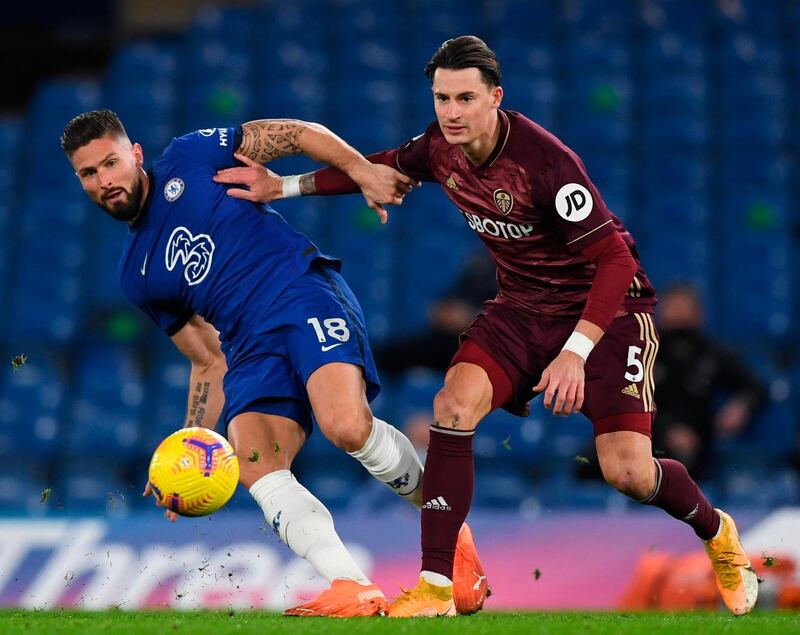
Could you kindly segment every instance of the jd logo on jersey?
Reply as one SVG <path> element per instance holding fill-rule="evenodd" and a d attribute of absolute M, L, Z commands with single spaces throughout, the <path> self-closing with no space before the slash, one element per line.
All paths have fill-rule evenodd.
<path fill-rule="evenodd" d="M 573 222 L 579 222 L 588 217 L 593 208 L 593 200 L 588 189 L 581 185 L 576 183 L 570 183 L 561 187 L 556 195 L 555 205 L 557 213 L 566 220 Z"/>
<path fill-rule="evenodd" d="M 165 254 L 165 263 L 168 271 L 172 271 L 180 261 L 184 268 L 184 277 L 190 286 L 198 284 L 204 280 L 211 267 L 215 245 L 210 236 L 206 234 L 193 235 L 187 228 L 180 226 L 174 229 L 167 243 Z"/>
<path fill-rule="evenodd" d="M 512 211 L 514 203 L 513 195 L 502 189 L 496 189 L 493 194 L 494 201 L 498 209 L 503 215 L 507 215 Z"/>

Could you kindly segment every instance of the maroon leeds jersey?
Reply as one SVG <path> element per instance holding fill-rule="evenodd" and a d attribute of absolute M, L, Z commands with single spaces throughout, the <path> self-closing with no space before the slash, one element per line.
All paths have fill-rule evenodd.
<path fill-rule="evenodd" d="M 446 142 L 437 122 L 433 123 L 424 133 L 408 142 L 397 151 L 396 162 L 399 171 L 420 180 L 437 182 L 488 248 L 496 266 L 500 301 L 509 301 L 537 313 L 553 315 L 579 315 L 583 310 L 597 267 L 580 254 L 581 250 L 614 231 L 619 232 L 637 263 L 637 273 L 623 301 L 621 312 L 653 312 L 655 293 L 640 263 L 633 239 L 619 220 L 607 208 L 601 196 L 588 177 L 580 158 L 552 134 L 518 112 L 498 110 L 501 128 L 497 145 L 485 162 L 478 166 L 472 165 L 460 147 Z"/>

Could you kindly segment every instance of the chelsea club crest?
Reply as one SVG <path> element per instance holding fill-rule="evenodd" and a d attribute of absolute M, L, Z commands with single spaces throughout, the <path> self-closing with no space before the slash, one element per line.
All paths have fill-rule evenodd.
<path fill-rule="evenodd" d="M 179 178 L 171 178 L 166 184 L 163 191 L 165 199 L 169 202 L 173 202 L 181 196 L 184 190 L 184 182 Z"/>

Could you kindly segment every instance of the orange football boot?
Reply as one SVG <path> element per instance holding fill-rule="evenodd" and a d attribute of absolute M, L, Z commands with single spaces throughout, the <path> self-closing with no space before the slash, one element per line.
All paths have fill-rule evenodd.
<path fill-rule="evenodd" d="M 729 515 L 718 509 L 717 510 L 722 522 L 717 536 L 705 542 L 705 548 L 714 570 L 718 589 L 727 608 L 737 616 L 749 613 L 755 605 L 758 594 L 758 577 L 740 541 L 735 523 Z"/>
<path fill-rule="evenodd" d="M 481 610 L 485 600 L 491 593 L 474 541 L 470 527 L 464 522 L 459 532 L 455 555 L 453 573 L 453 597 L 457 613 L 461 615 L 469 615 Z"/>
<path fill-rule="evenodd" d="M 349 579 L 335 579 L 329 588 L 322 592 L 316 599 L 296 607 L 284 610 L 282 615 L 300 617 L 353 617 L 387 615 L 389 611 L 389 606 L 382 591 L 374 584 L 364 585 Z"/>
<path fill-rule="evenodd" d="M 452 585 L 442 586 L 434 585 L 420 578 L 417 584 L 413 589 L 402 589 L 401 595 L 392 604 L 389 611 L 389 618 L 427 617 L 452 616 L 457 615 L 453 597 L 453 589 Z"/>

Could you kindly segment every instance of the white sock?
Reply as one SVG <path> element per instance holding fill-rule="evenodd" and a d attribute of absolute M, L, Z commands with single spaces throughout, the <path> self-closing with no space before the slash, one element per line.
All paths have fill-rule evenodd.
<path fill-rule="evenodd" d="M 410 440 L 401 432 L 384 421 L 373 417 L 372 429 L 368 439 L 362 448 L 349 454 L 358 460 L 375 478 L 384 483 L 396 493 L 419 509 L 422 504 L 422 480 L 423 466 Z"/>
<path fill-rule="evenodd" d="M 278 470 L 262 477 L 251 486 L 249 491 L 263 511 L 267 522 L 279 537 L 294 553 L 308 561 L 316 570 L 330 582 L 338 578 L 347 578 L 363 584 L 371 583 L 347 550 L 336 532 L 331 514 L 323 504 L 298 482 L 289 470 Z"/>
<path fill-rule="evenodd" d="M 429 583 L 438 586 L 442 586 L 444 587 L 452 585 L 452 581 L 444 575 L 434 572 L 424 570 L 420 572 L 420 579 L 424 580 Z"/>

